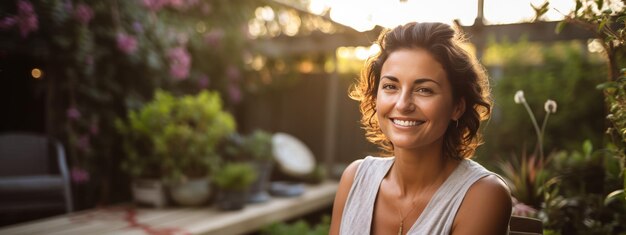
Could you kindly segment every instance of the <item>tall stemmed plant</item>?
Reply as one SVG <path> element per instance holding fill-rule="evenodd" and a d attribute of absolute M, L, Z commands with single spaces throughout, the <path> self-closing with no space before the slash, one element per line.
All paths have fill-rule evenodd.
<path fill-rule="evenodd" d="M 537 138 L 537 148 L 539 153 L 540 159 L 540 167 L 543 168 L 545 160 L 544 154 L 543 143 L 543 139 L 547 122 L 549 118 L 550 114 L 556 113 L 557 107 L 557 103 L 553 100 L 548 99 L 544 104 L 544 110 L 547 111 L 540 128 L 534 113 L 527 102 L 525 98 L 524 93 L 521 89 L 515 93 L 514 100 L 516 104 L 522 104 L 525 108 L 529 115 L 535 131 Z"/>

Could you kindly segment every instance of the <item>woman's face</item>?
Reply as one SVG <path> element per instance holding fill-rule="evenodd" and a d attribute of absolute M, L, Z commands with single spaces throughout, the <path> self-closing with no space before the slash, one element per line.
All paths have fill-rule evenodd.
<path fill-rule="evenodd" d="M 426 50 L 417 48 L 400 49 L 391 53 L 383 65 L 381 71 L 381 77 L 377 91 L 376 106 L 377 116 L 381 130 L 392 143 L 395 149 L 420 149 L 425 147 L 440 146 L 443 142 L 443 136 L 450 122 L 459 118 L 462 113 L 462 105 L 453 105 L 452 89 L 442 65 L 433 58 Z"/>

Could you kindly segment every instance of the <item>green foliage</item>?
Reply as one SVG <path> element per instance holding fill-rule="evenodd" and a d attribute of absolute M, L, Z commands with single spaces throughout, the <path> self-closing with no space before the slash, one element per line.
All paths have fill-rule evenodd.
<path fill-rule="evenodd" d="M 197 95 L 188 95 L 177 98 L 165 91 L 157 91 L 155 99 L 136 111 L 129 111 L 127 123 L 118 119 L 117 128 L 125 138 L 124 147 L 128 156 L 122 166 L 127 172 L 136 177 L 150 176 L 178 180 L 188 177 L 205 176 L 217 169 L 219 162 L 217 147 L 224 138 L 235 131 L 235 125 L 234 118 L 228 113 L 222 110 L 222 104 L 218 93 L 214 92 L 203 91 Z"/>
<path fill-rule="evenodd" d="M 252 166 L 246 163 L 226 163 L 223 167 L 219 169 L 213 176 L 214 181 L 217 186 L 223 189 L 240 190 L 244 190 L 250 186 L 256 179 L 256 173 Z"/>
<path fill-rule="evenodd" d="M 552 158 L 551 169 L 559 178 L 559 183 L 551 185 L 551 191 L 545 195 L 545 202 L 541 215 L 545 223 L 545 228 L 557 231 L 563 234 L 618 234 L 626 232 L 626 227 L 619 221 L 625 221 L 626 217 L 623 213 L 626 209 L 626 200 L 618 194 L 622 185 L 618 160 L 611 152 L 606 149 L 594 150 L 590 141 L 584 141 L 581 150 L 568 152 L 562 151 L 554 154 Z"/>
<path fill-rule="evenodd" d="M 273 153 L 272 134 L 266 131 L 260 129 L 256 129 L 251 133 L 247 135 L 242 135 L 238 133 L 235 133 L 229 136 L 226 141 L 221 147 L 223 151 L 231 161 L 273 161 Z"/>
<path fill-rule="evenodd" d="M 299 220 L 292 224 L 282 223 L 274 223 L 262 229 L 261 234 L 264 235 L 290 235 L 294 234 L 303 235 L 325 235 L 329 233 L 330 227 L 330 216 L 325 215 L 320 223 L 312 227 L 304 220 Z"/>
<path fill-rule="evenodd" d="M 241 150 L 244 154 L 251 157 L 255 160 L 265 161 L 269 161 L 273 160 L 273 154 L 272 135 L 266 131 L 260 130 L 256 130 L 253 132 L 244 139 Z"/>
<path fill-rule="evenodd" d="M 550 173 L 548 169 L 542 167 L 537 155 L 527 155 L 526 153 L 522 153 L 521 158 L 514 155 L 510 159 L 505 161 L 501 160 L 498 164 L 498 168 L 501 172 L 507 183 L 511 188 L 512 194 L 518 201 L 527 205 L 535 209 L 541 208 L 541 204 L 544 199 L 544 191 L 557 181 Z"/>
<path fill-rule="evenodd" d="M 604 90 L 606 99 L 605 100 L 609 108 L 609 112 L 607 118 L 613 126 L 608 128 L 607 133 L 610 137 L 615 147 L 614 154 L 620 158 L 619 166 L 621 166 L 623 179 L 623 187 L 626 188 L 626 171 L 625 173 L 626 165 L 626 68 L 621 69 L 622 75 L 615 81 L 606 83 L 599 85 L 599 88 Z"/>
<path fill-rule="evenodd" d="M 574 10 L 565 16 L 565 19 L 558 24 L 555 30 L 558 34 L 569 24 L 576 26 L 594 33 L 602 46 L 609 65 L 608 81 L 613 81 L 620 76 L 618 69 L 620 65 L 619 61 L 624 59 L 626 40 L 626 11 L 623 1 L 615 0 L 611 1 L 599 0 L 575 0 L 576 5 Z M 538 18 L 547 11 L 536 11 L 536 18 Z M 546 3 L 542 8 L 547 10 L 550 5 Z"/>
<path fill-rule="evenodd" d="M 600 144 L 603 137 L 601 131 L 604 127 L 603 93 L 592 88 L 604 79 L 604 68 L 599 58 L 586 54 L 581 44 L 574 42 L 557 43 L 550 45 L 540 45 L 522 41 L 515 43 L 490 44 L 484 58 L 492 77 L 494 108 L 491 120 L 485 125 L 483 130 L 485 143 L 483 147 L 478 149 L 478 156 L 485 157 L 485 163 L 489 165 L 489 158 L 501 158 L 520 152 L 522 146 L 534 147 L 537 140 L 536 133 L 525 109 L 514 102 L 513 95 L 519 90 L 524 90 L 527 94 L 525 98 L 534 113 L 545 113 L 543 104 L 548 98 L 557 101 L 559 106 L 558 112 L 550 116 L 550 123 L 546 124 L 543 145 L 547 155 L 556 148 L 576 148 L 584 139 L 589 138 L 594 143 Z M 533 153 L 533 149 L 524 151 Z M 574 123 L 577 128 L 571 128 Z"/>
<path fill-rule="evenodd" d="M 311 183 L 320 183 L 326 179 L 328 174 L 325 166 L 321 164 L 317 164 L 314 168 L 313 172 L 306 177 Z"/>

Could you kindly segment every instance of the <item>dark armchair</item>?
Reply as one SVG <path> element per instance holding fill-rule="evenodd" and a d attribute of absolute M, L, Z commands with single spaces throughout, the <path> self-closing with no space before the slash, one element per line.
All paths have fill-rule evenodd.
<path fill-rule="evenodd" d="M 53 141 L 41 135 L 26 133 L 5 133 L 0 135 L 0 217 L 4 218 L 3 223 L 20 222 L 30 219 L 73 211 L 73 204 L 70 179 L 63 146 L 57 141 Z"/>

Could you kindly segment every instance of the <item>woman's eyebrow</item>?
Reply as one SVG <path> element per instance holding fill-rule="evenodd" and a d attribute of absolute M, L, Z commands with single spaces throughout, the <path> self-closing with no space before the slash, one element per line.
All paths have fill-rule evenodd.
<path fill-rule="evenodd" d="M 393 76 L 389 75 L 385 75 L 381 77 L 381 81 L 383 79 L 388 79 L 395 82 L 399 82 L 399 79 Z"/>
<path fill-rule="evenodd" d="M 432 82 L 438 85 L 440 85 L 440 83 L 432 79 L 428 78 L 421 78 L 417 79 L 412 83 L 416 84 L 420 84 L 428 82 Z"/>
<path fill-rule="evenodd" d="M 432 82 L 438 85 L 440 85 L 439 82 L 436 81 L 432 79 L 428 78 L 419 78 L 413 81 L 414 84 L 420 84 L 428 82 Z M 381 81 L 383 79 L 388 79 L 395 82 L 399 82 L 399 79 L 393 76 L 389 75 L 385 75 L 381 77 Z"/>

